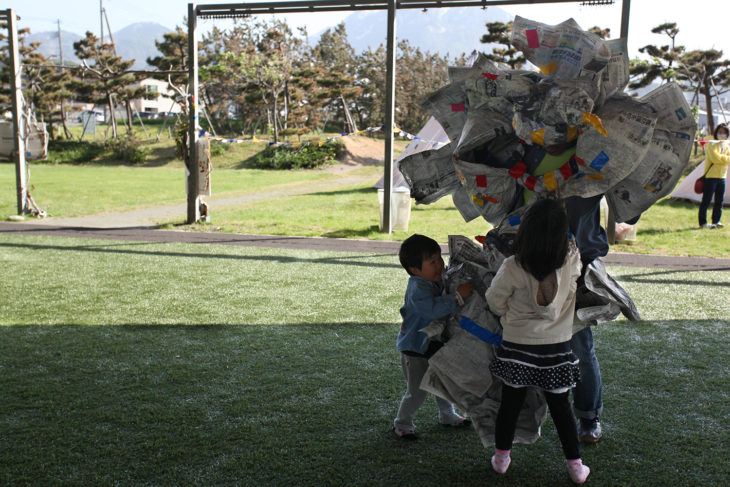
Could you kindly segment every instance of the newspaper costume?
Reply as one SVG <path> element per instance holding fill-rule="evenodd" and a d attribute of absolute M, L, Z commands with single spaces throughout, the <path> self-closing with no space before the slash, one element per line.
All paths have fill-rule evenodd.
<path fill-rule="evenodd" d="M 401 160 L 399 166 L 418 204 L 427 204 L 449 194 L 466 222 L 480 215 L 494 226 L 523 203 L 521 196 L 524 189 L 533 191 L 540 197 L 592 196 L 605 194 L 618 223 L 634 218 L 672 190 L 688 161 L 697 124 L 680 89 L 675 83 L 666 84 L 637 100 L 622 93 L 629 81 L 625 39 L 606 41 L 591 32 L 584 31 L 571 19 L 553 27 L 517 16 L 513 25 L 512 42 L 540 72 L 500 68 L 480 54 L 470 67 L 450 68 L 450 83 L 429 96 L 423 104 L 441 124 L 452 142 L 438 151 L 414 154 Z M 576 155 L 557 169 L 541 176 L 533 176 L 525 158 L 530 146 L 544 147 L 576 141 Z"/>
<path fill-rule="evenodd" d="M 450 193 L 465 222 L 480 216 L 496 227 L 485 236 L 482 248 L 466 237 L 449 236 L 450 260 L 444 281 L 449 291 L 469 280 L 477 287 L 458 314 L 430 324 L 423 332 L 446 343 L 431 359 L 421 387 L 454 403 L 468 413 L 485 448 L 493 444 L 496 417 L 501 397 L 501 383 L 488 372 L 502 333 L 499 319 L 489 311 L 484 295 L 501 263 L 511 252 L 511 246 L 525 208 L 523 193 L 530 189 L 533 198 L 578 196 L 585 198 L 605 195 L 617 222 L 630 221 L 672 190 L 688 161 L 696 124 L 680 88 L 671 82 L 636 100 L 623 93 L 630 77 L 625 39 L 606 41 L 580 28 L 572 18 L 554 27 L 516 16 L 511 41 L 540 72 L 505 69 L 479 55 L 470 67 L 449 69 L 450 83 L 428 97 L 423 105 L 442 125 L 452 142 L 438 150 L 414 154 L 401 160 L 399 166 L 417 204 L 428 204 Z M 574 333 L 588 326 L 609 322 L 622 313 L 630 320 L 639 320 L 639 314 L 629 294 L 609 276 L 600 258 L 586 265 L 583 287 L 578 287 Z M 548 410 L 540 392 L 530 389 L 519 417 L 514 442 L 530 443 L 537 440 Z M 575 150 L 559 168 L 540 176 L 532 175 L 546 146 L 575 143 Z"/>

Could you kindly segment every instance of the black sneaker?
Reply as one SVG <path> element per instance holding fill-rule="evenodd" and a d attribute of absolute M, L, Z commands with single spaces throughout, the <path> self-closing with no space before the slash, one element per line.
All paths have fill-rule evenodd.
<path fill-rule="evenodd" d="M 596 443 L 602 438 L 602 430 L 599 418 L 597 417 L 590 419 L 580 418 L 578 429 L 578 434 L 580 442 L 592 443 Z"/>

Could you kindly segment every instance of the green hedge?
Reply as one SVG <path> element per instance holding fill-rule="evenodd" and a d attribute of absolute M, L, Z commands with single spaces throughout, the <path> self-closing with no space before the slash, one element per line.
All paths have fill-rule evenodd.
<path fill-rule="evenodd" d="M 343 150 L 343 146 L 339 140 L 322 143 L 321 147 L 318 143 L 306 143 L 298 147 L 281 145 L 279 146 L 270 146 L 265 149 L 252 158 L 250 167 L 264 169 L 303 169 L 316 168 L 335 163 L 335 159 Z"/>

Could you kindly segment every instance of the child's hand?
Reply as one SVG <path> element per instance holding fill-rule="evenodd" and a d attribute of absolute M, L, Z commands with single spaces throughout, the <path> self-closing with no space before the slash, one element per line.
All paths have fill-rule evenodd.
<path fill-rule="evenodd" d="M 457 287 L 457 292 L 462 298 L 463 299 L 467 298 L 473 291 L 474 287 L 473 283 L 470 282 L 466 282 Z"/>

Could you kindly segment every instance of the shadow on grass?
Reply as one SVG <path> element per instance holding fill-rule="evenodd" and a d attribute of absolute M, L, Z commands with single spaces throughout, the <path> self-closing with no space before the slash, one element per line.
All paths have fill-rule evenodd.
<path fill-rule="evenodd" d="M 346 189 L 330 191 L 322 191 L 310 193 L 307 193 L 307 195 L 314 196 L 321 196 L 344 195 L 365 194 L 369 194 L 376 195 L 378 191 L 374 188 L 368 187 L 358 188 Z"/>
<path fill-rule="evenodd" d="M 338 265 L 346 265 L 360 267 L 401 268 L 399 264 L 374 263 L 361 260 L 373 257 L 378 257 L 391 254 L 364 254 L 353 256 L 346 256 L 315 258 L 262 255 L 256 256 L 198 253 L 148 251 L 116 248 L 114 247 L 142 246 L 156 244 L 152 242 L 125 242 L 125 243 L 102 245 L 59 246 L 51 245 L 27 244 L 0 243 L 0 248 L 14 248 L 21 249 L 100 253 L 126 255 L 158 256 L 171 257 L 235 260 L 268 261 L 287 264 L 294 263 L 304 263 Z"/>
<path fill-rule="evenodd" d="M 342 229 L 324 233 L 322 237 L 333 238 L 367 238 L 380 231 L 378 225 L 374 225 L 367 228 L 355 229 Z"/>
<path fill-rule="evenodd" d="M 160 167 L 165 166 L 176 160 L 175 147 L 156 147 L 152 149 L 144 148 L 148 153 L 144 163 L 136 166 L 140 167 Z"/>
<path fill-rule="evenodd" d="M 709 286 L 726 287 L 730 287 L 730 282 L 719 282 L 715 280 L 689 280 L 679 277 L 675 279 L 668 278 L 660 279 L 653 278 L 656 276 L 663 276 L 676 275 L 680 276 L 686 274 L 687 270 L 660 270 L 662 271 L 641 272 L 626 274 L 622 274 L 619 279 L 623 281 L 638 283 L 684 285 Z M 712 271 L 730 271 L 730 267 L 725 268 L 713 268 Z"/>
<path fill-rule="evenodd" d="M 0 346 L 5 368 L 0 381 L 4 395 L 0 410 L 3 421 L 2 463 L 0 475 L 9 484 L 55 485 L 60 482 L 77 485 L 327 485 L 372 486 L 569 485 L 556 432 L 548 419 L 541 439 L 531 445 L 515 445 L 513 466 L 505 477 L 496 475 L 489 466 L 490 449 L 484 449 L 474 431 L 439 428 L 436 404 L 430 399 L 422 406 L 416 419 L 421 437 L 417 442 L 399 442 L 389 430 L 405 387 L 394 346 L 394 323 L 329 323 L 276 325 L 200 325 L 0 326 Z M 600 360 L 606 379 L 604 395 L 611 398 L 603 421 L 605 436 L 599 444 L 584 447 L 584 456 L 592 471 L 589 485 L 723 485 L 727 484 L 726 380 L 727 337 L 719 320 L 670 320 L 641 323 L 641 333 L 627 333 L 628 324 L 600 329 L 606 338 Z M 707 451 L 701 456 L 677 455 L 681 448 Z"/>

